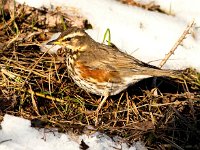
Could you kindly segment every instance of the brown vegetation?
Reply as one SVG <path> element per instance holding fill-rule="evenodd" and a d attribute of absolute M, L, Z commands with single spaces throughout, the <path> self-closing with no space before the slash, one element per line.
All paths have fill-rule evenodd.
<path fill-rule="evenodd" d="M 32 126 L 48 128 L 57 127 L 61 132 L 72 131 L 75 133 L 88 133 L 98 130 L 111 135 L 119 135 L 126 141 L 131 142 L 135 140 L 139 140 L 146 141 L 145 145 L 150 148 L 155 149 L 198 149 L 200 141 L 200 74 L 192 69 L 185 70 L 185 80 L 176 80 L 161 78 L 157 78 L 157 88 L 152 88 L 152 79 L 143 80 L 122 93 L 109 98 L 99 114 L 99 126 L 91 129 L 95 122 L 95 117 L 92 112 L 97 108 L 100 97 L 85 92 L 74 84 L 67 74 L 65 63 L 59 60 L 63 56 L 40 52 L 41 43 L 49 38 L 52 32 L 63 30 L 65 27 L 70 26 L 75 22 L 72 18 L 68 19 L 67 14 L 63 14 L 59 12 L 50 12 L 46 9 L 40 10 L 19 5 L 14 5 L 14 11 L 10 11 L 1 6 L 0 33 L 0 107 L 0 119 L 6 113 L 26 118 L 32 121 Z M 53 20 L 50 27 L 48 18 L 53 15 L 57 16 L 58 20 Z M 84 19 L 80 26 L 85 27 Z M 50 32 L 45 32 L 47 28 Z"/>

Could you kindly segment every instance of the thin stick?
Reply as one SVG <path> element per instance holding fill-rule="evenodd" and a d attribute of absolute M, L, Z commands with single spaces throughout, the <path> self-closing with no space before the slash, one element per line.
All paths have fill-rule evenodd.
<path fill-rule="evenodd" d="M 34 97 L 34 92 L 30 92 L 31 96 L 31 97 L 33 108 L 35 112 L 38 116 L 40 116 L 38 108 Z M 29 87 L 30 89 L 28 90 L 32 91 L 32 88 L 30 84 Z"/>
<path fill-rule="evenodd" d="M 160 68 L 162 68 L 164 64 L 165 64 L 172 54 L 174 54 L 175 51 L 180 44 L 185 38 L 187 34 L 189 34 L 190 29 L 194 26 L 195 22 L 194 23 L 194 19 L 187 27 L 184 31 L 180 38 L 178 40 L 174 45 L 170 51 L 161 62 L 159 65 Z"/>
<path fill-rule="evenodd" d="M 128 124 L 130 120 L 130 109 L 129 111 L 130 105 L 130 100 L 128 96 L 128 93 L 126 92 L 127 106 L 127 119 L 126 123 Z"/>
<path fill-rule="evenodd" d="M 62 99 L 57 98 L 47 95 L 41 93 L 35 92 L 31 89 L 27 90 L 28 93 L 32 95 L 35 95 L 40 97 L 45 98 L 49 100 L 54 101 L 61 103 L 65 103 L 66 102 Z M 23 91 L 22 89 L 21 91 Z"/>

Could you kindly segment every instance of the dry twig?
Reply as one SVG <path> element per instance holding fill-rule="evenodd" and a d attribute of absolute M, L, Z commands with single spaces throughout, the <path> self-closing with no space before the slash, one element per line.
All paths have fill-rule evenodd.
<path fill-rule="evenodd" d="M 190 30 L 194 25 L 195 24 L 194 19 L 187 27 L 184 31 L 183 33 L 178 40 L 174 45 L 170 51 L 161 62 L 159 65 L 160 68 L 162 68 L 164 64 L 165 64 L 172 54 L 174 54 L 174 53 L 177 48 L 186 37 L 187 34 L 189 34 Z"/>

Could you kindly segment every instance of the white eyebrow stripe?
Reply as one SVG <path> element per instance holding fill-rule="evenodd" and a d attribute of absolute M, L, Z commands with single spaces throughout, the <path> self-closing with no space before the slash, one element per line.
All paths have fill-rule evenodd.
<path fill-rule="evenodd" d="M 74 33 L 68 34 L 68 35 L 63 37 L 63 39 L 70 38 L 77 36 L 83 36 L 85 34 L 81 32 L 76 32 Z"/>

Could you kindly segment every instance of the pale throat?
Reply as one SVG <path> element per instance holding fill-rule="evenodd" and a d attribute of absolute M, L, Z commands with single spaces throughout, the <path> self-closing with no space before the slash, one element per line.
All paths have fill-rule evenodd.
<path fill-rule="evenodd" d="M 83 46 L 85 47 L 78 47 L 71 49 L 66 49 L 67 57 L 67 65 L 69 68 L 67 69 L 73 69 L 72 65 L 73 67 L 75 62 L 77 59 L 78 59 L 81 54 L 82 53 L 87 50 L 86 49 L 87 46 Z"/>
<path fill-rule="evenodd" d="M 77 46 L 69 45 L 65 45 L 65 49 L 67 58 L 66 62 L 68 67 L 69 72 L 70 70 L 74 70 L 75 62 L 79 57 L 81 54 L 82 53 L 86 51 L 88 47 L 87 44 L 83 44 L 79 45 L 77 43 Z"/>

